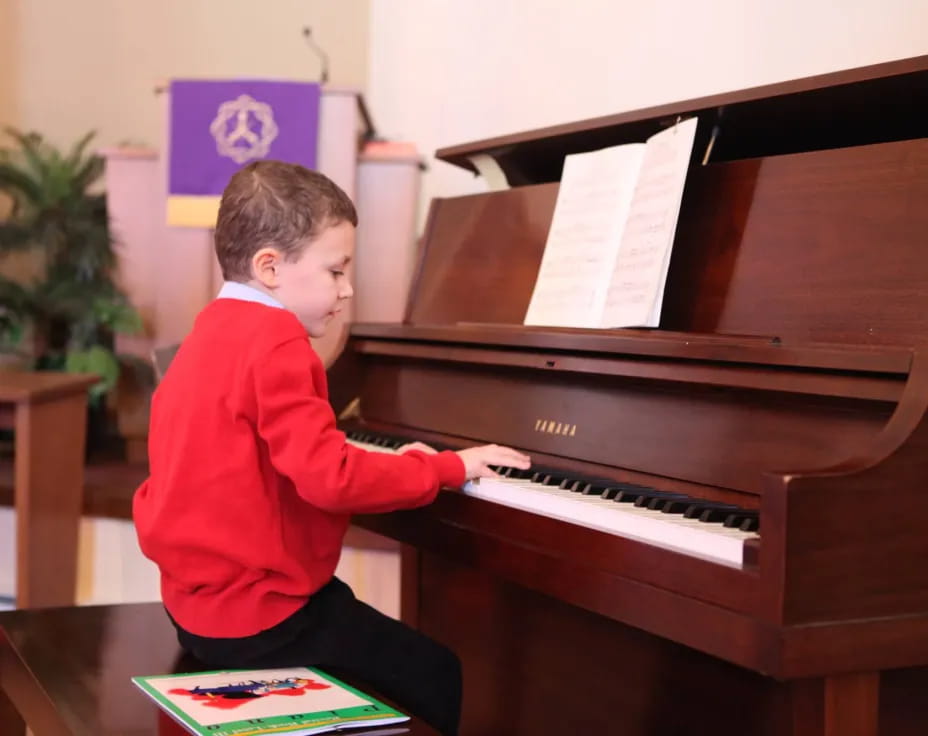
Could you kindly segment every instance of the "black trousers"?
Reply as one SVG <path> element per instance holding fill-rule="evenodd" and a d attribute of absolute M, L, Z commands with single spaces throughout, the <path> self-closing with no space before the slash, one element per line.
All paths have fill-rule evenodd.
<path fill-rule="evenodd" d="M 356 599 L 349 586 L 335 578 L 314 594 L 305 606 L 276 626 L 248 638 L 202 638 L 184 630 L 174 621 L 180 645 L 207 666 L 216 668 L 252 669 L 303 666 L 317 667 L 334 675 L 357 679 L 362 690 L 364 683 L 431 725 L 445 736 L 456 736 L 460 717 L 462 682 L 460 660 L 451 650 Z"/>

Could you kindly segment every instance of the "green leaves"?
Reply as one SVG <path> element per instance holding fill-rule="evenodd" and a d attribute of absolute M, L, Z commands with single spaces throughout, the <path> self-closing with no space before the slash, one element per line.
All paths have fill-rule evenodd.
<path fill-rule="evenodd" d="M 109 227 L 105 196 L 92 191 L 104 172 L 104 161 L 89 150 L 95 133 L 86 134 L 65 152 L 48 143 L 39 133 L 5 130 L 18 147 L 0 151 L 0 191 L 13 200 L 11 215 L 0 223 L 0 255 L 29 249 L 41 254 L 44 272 L 38 279 L 16 281 L 0 276 L 0 340 L 21 339 L 24 326 L 30 326 L 42 351 L 35 356 L 36 366 L 98 373 L 105 379 L 92 390 L 98 394 L 115 385 L 120 365 L 111 348 L 114 332 L 138 332 L 142 325 L 138 314 L 113 280 L 117 257 Z"/>
<path fill-rule="evenodd" d="M 102 379 L 90 388 L 90 393 L 92 397 L 102 396 L 115 386 L 119 378 L 120 366 L 115 354 L 110 350 L 99 345 L 95 345 L 82 350 L 69 350 L 65 357 L 64 369 L 69 372 L 80 373 L 95 373 Z"/>

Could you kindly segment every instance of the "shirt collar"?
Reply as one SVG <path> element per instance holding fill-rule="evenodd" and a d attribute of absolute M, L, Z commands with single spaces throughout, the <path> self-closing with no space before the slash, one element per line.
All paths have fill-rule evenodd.
<path fill-rule="evenodd" d="M 240 282 L 229 281 L 225 281 L 216 297 L 218 299 L 234 299 L 259 303 L 267 306 L 284 309 L 284 306 L 278 300 L 258 289 Z"/>

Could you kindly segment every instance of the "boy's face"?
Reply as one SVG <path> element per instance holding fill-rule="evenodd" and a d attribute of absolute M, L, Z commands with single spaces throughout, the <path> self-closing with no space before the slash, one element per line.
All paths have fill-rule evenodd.
<path fill-rule="evenodd" d="M 297 260 L 287 261 L 281 258 L 274 264 L 274 284 L 270 290 L 273 296 L 289 310 L 296 315 L 311 337 L 323 337 L 329 323 L 341 309 L 344 301 L 354 295 L 347 270 L 354 253 L 355 241 L 355 227 L 346 221 L 327 228 L 305 248 Z"/>

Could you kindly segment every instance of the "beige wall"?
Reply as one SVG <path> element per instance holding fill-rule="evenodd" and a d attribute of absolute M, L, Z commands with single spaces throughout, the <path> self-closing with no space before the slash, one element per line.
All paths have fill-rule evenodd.
<path fill-rule="evenodd" d="M 372 0 L 369 101 L 383 133 L 414 141 L 429 155 L 436 147 L 522 130 L 889 60 L 928 53 L 928 2 L 921 0 L 667 0 L 658 3 L 633 0 L 475 0 L 462 2 Z M 424 197 L 478 190 L 482 185 L 469 174 L 442 163 L 432 163 L 424 185 Z"/>
<path fill-rule="evenodd" d="M 97 129 L 101 146 L 128 140 L 158 147 L 161 142 L 161 108 L 152 90 L 157 82 L 174 77 L 224 77 L 247 76 L 293 79 L 318 79 L 319 65 L 300 33 L 304 24 L 312 26 L 314 39 L 329 52 L 331 83 L 364 88 L 366 81 L 368 34 L 368 0 L 134 0 L 0 0 L 0 121 L 40 131 L 59 144 L 71 142 L 87 130 Z"/>
<path fill-rule="evenodd" d="M 16 20 L 14 16 L 14 4 L 17 0 L 0 0 L 0 128 L 4 122 L 18 119 L 18 111 L 15 90 L 16 62 Z"/>

